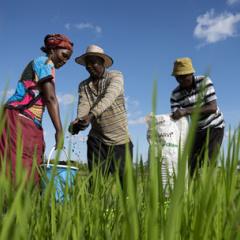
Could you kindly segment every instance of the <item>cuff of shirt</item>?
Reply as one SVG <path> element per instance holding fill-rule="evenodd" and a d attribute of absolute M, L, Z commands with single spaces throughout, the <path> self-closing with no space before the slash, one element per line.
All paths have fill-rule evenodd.
<path fill-rule="evenodd" d="M 96 112 L 93 108 L 89 113 L 89 114 L 93 114 L 94 118 L 97 118 L 98 115 L 97 110 Z"/>

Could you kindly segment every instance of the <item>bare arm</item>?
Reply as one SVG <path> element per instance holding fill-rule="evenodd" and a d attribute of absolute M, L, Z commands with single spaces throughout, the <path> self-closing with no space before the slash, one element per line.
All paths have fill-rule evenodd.
<path fill-rule="evenodd" d="M 207 103 L 199 109 L 201 116 L 207 115 L 213 113 L 215 113 L 217 110 L 217 105 L 216 100 L 212 101 Z M 196 110 L 196 107 L 187 107 L 189 108 L 184 108 L 178 109 L 172 114 L 172 118 L 176 120 L 180 119 L 182 117 L 190 115 Z"/>
<path fill-rule="evenodd" d="M 53 83 L 49 81 L 45 81 L 44 83 L 41 83 L 40 87 L 44 102 L 45 102 L 46 106 L 52 122 L 56 131 L 55 135 L 56 145 L 57 148 L 62 148 L 63 146 L 63 133 L 62 124 L 60 119 L 59 106 L 55 91 L 55 87 Z"/>

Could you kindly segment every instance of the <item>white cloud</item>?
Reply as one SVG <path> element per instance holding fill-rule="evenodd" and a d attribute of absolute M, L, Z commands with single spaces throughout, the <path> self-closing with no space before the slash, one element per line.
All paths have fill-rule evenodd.
<path fill-rule="evenodd" d="M 146 124 L 146 117 L 144 116 L 145 117 L 140 117 L 136 119 L 133 119 L 128 121 L 129 125 L 135 125 Z"/>
<path fill-rule="evenodd" d="M 8 97 L 12 96 L 15 92 L 17 90 L 13 89 L 9 89 L 8 91 L 7 89 L 6 96 Z"/>
<path fill-rule="evenodd" d="M 70 30 L 70 23 L 67 23 L 63 26 L 68 30 Z"/>
<path fill-rule="evenodd" d="M 127 96 L 126 98 L 125 96 L 125 100 L 127 109 L 130 108 L 138 108 L 139 106 L 139 102 L 137 100 L 130 98 L 132 97 Z"/>
<path fill-rule="evenodd" d="M 227 0 L 227 4 L 232 5 L 236 3 L 240 2 L 240 0 Z"/>
<path fill-rule="evenodd" d="M 126 107 L 127 111 L 127 115 L 129 119 L 133 117 L 135 118 L 139 117 L 142 113 L 140 109 L 139 102 L 136 100 L 131 98 L 131 97 L 128 96 L 126 97 L 125 98 Z"/>
<path fill-rule="evenodd" d="M 224 40 L 229 37 L 232 37 L 237 35 L 237 25 L 240 21 L 240 13 L 234 14 L 227 12 L 221 13 L 223 14 L 216 15 L 214 9 L 212 9 L 204 14 L 204 15 L 199 16 L 197 19 L 197 25 L 194 30 L 194 36 L 199 39 L 203 39 L 205 43 L 214 43 L 218 41 Z"/>
<path fill-rule="evenodd" d="M 2 91 L 1 90 L 0 94 L 2 97 L 1 96 L 0 100 L 2 100 L 3 96 L 7 99 L 12 96 L 15 92 L 17 90 L 13 89 L 8 89 L 10 90 Z"/>
<path fill-rule="evenodd" d="M 101 33 L 102 32 L 102 28 L 100 26 L 96 26 L 95 29 L 97 33 Z"/>
<path fill-rule="evenodd" d="M 89 22 L 83 22 L 81 23 L 73 24 L 67 23 L 63 26 L 68 30 L 69 30 L 73 28 L 75 29 L 82 30 L 91 30 L 97 34 L 101 34 L 102 32 L 102 28 L 100 26 L 93 24 Z"/>
<path fill-rule="evenodd" d="M 68 105 L 73 103 L 75 99 L 74 95 L 70 94 L 58 94 L 57 96 L 59 103 L 64 105 Z"/>
<path fill-rule="evenodd" d="M 125 98 L 126 107 L 127 111 L 128 121 L 129 125 L 133 125 L 146 124 L 145 117 L 146 116 L 140 116 L 142 115 L 142 111 L 140 109 L 140 105 L 139 101 L 128 96 L 126 97 Z"/>

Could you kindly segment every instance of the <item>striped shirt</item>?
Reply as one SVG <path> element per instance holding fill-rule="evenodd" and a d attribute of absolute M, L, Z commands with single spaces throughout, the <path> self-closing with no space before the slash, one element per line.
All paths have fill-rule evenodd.
<path fill-rule="evenodd" d="M 173 90 L 170 101 L 171 103 L 171 111 L 174 112 L 178 109 L 190 107 L 195 107 L 199 97 L 200 99 L 200 107 L 201 107 L 212 101 L 216 100 L 217 98 L 213 84 L 210 78 L 209 77 L 201 76 L 194 76 L 194 86 L 190 92 L 184 89 L 181 89 L 180 86 Z M 221 111 L 220 113 L 219 107 L 217 107 L 217 111 L 214 113 L 209 114 L 199 119 L 198 124 L 198 129 L 201 130 L 205 129 L 209 127 L 216 128 L 221 128 L 225 126 L 223 115 Z"/>
<path fill-rule="evenodd" d="M 92 127 L 89 133 L 89 135 L 97 138 L 101 141 L 107 145 L 117 145 L 124 144 L 130 141 L 128 130 L 127 116 L 126 111 L 125 105 L 124 90 L 124 81 L 122 73 L 114 70 L 108 72 L 106 71 L 102 79 L 98 83 L 98 91 L 94 88 L 92 80 L 89 78 L 84 81 L 80 83 L 79 88 L 78 115 L 78 119 L 86 115 L 91 111 L 95 117 L 94 121 L 92 123 Z"/>

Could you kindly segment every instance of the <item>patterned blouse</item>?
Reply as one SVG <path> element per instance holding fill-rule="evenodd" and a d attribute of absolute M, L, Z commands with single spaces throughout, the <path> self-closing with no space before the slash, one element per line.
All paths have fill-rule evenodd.
<path fill-rule="evenodd" d="M 53 63 L 49 63 L 47 56 L 41 56 L 31 61 L 26 67 L 23 72 L 19 81 L 18 82 L 16 90 L 13 96 L 9 98 L 6 104 L 6 108 L 18 110 L 23 115 L 30 119 L 35 123 L 37 127 L 42 128 L 42 116 L 45 108 L 42 96 L 39 90 L 39 83 L 46 81 L 51 81 L 55 82 L 55 69 Z"/>

